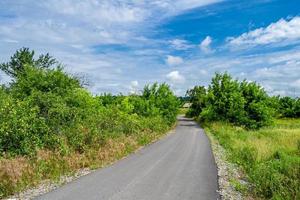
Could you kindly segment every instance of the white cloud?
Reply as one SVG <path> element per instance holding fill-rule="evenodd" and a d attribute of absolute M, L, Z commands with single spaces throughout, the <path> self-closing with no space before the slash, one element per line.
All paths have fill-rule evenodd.
<path fill-rule="evenodd" d="M 173 83 L 183 83 L 185 80 L 184 76 L 179 73 L 179 71 L 173 71 L 171 72 L 166 75 L 167 79 L 168 79 Z"/>
<path fill-rule="evenodd" d="M 177 50 L 185 50 L 189 49 L 193 47 L 194 46 L 190 44 L 187 40 L 179 39 L 173 39 L 175 40 L 171 40 L 169 41 L 171 45 L 171 47 Z"/>
<path fill-rule="evenodd" d="M 137 94 L 138 92 L 138 90 L 139 84 L 137 80 L 133 80 L 135 81 L 131 81 L 130 85 L 129 89 L 130 87 L 130 93 L 133 94 Z"/>
<path fill-rule="evenodd" d="M 181 57 L 168 55 L 166 61 L 166 63 L 170 66 L 174 66 L 179 65 L 183 63 L 183 59 Z"/>
<path fill-rule="evenodd" d="M 206 53 L 210 53 L 213 52 L 213 51 L 210 46 L 212 42 L 212 38 L 209 36 L 207 36 L 200 44 L 199 46 L 202 52 Z"/>
<path fill-rule="evenodd" d="M 131 86 L 134 87 L 138 87 L 139 83 L 138 85 L 138 81 L 134 80 L 136 81 L 131 81 Z"/>
<path fill-rule="evenodd" d="M 223 1 L 221 0 L 150 0 L 145 2 L 149 3 L 162 10 L 164 11 L 160 13 L 160 15 L 169 16 L 179 15 L 187 10 L 203 6 Z"/>
<path fill-rule="evenodd" d="M 6 39 L 2 39 L 3 42 L 10 43 L 18 43 L 18 41 L 16 40 L 14 40 L 7 38 Z"/>
<path fill-rule="evenodd" d="M 249 32 L 245 33 L 244 33 L 238 37 L 234 38 L 228 38 L 229 45 L 234 46 L 232 47 L 247 46 L 265 45 L 269 44 L 283 42 L 291 42 L 300 39 L 300 17 L 296 16 L 298 17 L 295 17 L 290 20 L 280 19 L 279 21 L 275 22 L 264 28 L 259 28 Z"/>
<path fill-rule="evenodd" d="M 291 83 L 291 86 L 296 88 L 299 89 L 300 89 L 300 79 L 299 79 L 295 80 L 295 81 Z"/>

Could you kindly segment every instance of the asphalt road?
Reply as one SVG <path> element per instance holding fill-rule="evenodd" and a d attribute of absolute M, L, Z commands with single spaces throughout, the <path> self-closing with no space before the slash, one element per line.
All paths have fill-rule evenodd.
<path fill-rule="evenodd" d="M 193 121 L 183 117 L 179 117 L 179 122 L 173 133 L 120 161 L 106 168 L 100 169 L 88 175 L 82 177 L 36 199 L 67 200 L 164 200 L 211 200 L 220 199 L 216 191 L 218 189 L 217 178 L 217 172 L 209 141 L 201 128 Z"/>

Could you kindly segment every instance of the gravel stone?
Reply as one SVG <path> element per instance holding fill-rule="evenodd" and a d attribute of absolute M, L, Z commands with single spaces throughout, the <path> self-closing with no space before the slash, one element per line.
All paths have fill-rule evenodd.
<path fill-rule="evenodd" d="M 247 197 L 243 196 L 241 192 L 237 191 L 234 187 L 230 182 L 230 180 L 236 180 L 244 184 L 249 184 L 244 180 L 242 180 L 242 176 L 240 170 L 234 164 L 230 163 L 226 160 L 226 154 L 225 150 L 211 135 L 207 134 L 211 140 L 211 144 L 216 163 L 217 165 L 218 175 L 219 191 L 218 191 L 220 195 L 222 200 L 237 200 L 250 199 Z"/>
<path fill-rule="evenodd" d="M 33 199 L 33 198 L 49 192 L 61 186 L 62 185 L 72 181 L 80 177 L 88 174 L 94 171 L 87 168 L 85 168 L 77 171 L 74 175 L 70 176 L 61 176 L 59 181 L 55 182 L 48 180 L 43 181 L 43 182 L 36 187 L 24 191 L 9 197 L 3 200 L 28 200 Z"/>

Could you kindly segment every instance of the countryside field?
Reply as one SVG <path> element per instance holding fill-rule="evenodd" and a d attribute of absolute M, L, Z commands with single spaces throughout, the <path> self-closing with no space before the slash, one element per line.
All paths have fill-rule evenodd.
<path fill-rule="evenodd" d="M 206 131 L 214 136 L 227 151 L 227 158 L 232 162 L 242 167 L 246 177 L 253 185 L 253 187 L 245 189 L 257 197 L 262 197 L 268 199 L 298 199 L 300 194 L 300 166 L 300 119 L 277 119 L 272 126 L 266 127 L 259 130 L 249 130 L 226 123 L 222 122 L 216 122 L 208 123 L 204 125 Z"/>
<path fill-rule="evenodd" d="M 114 0 L 0 0 L 0 199 L 7 200 L 83 200 L 217 200 L 300 200 L 300 0 Z"/>
<path fill-rule="evenodd" d="M 235 186 L 255 198 L 276 199 L 299 199 L 300 173 L 300 100 L 292 97 L 269 96 L 259 84 L 254 82 L 241 81 L 234 79 L 227 73 L 216 73 L 208 88 L 197 86 L 187 91 L 187 95 L 183 98 L 176 97 L 167 83 L 146 85 L 140 94 L 126 95 L 113 95 L 109 94 L 93 95 L 82 86 L 80 79 L 66 73 L 56 60 L 48 55 L 41 55 L 38 59 L 34 59 L 34 51 L 24 48 L 17 51 L 9 62 L 0 65 L 1 69 L 13 78 L 13 82 L 9 85 L 2 85 L 0 92 L 0 112 L 1 118 L 0 127 L 0 197 L 5 197 L 38 185 L 44 181 L 58 181 L 64 175 L 70 176 L 81 169 L 95 169 L 100 168 L 120 159 L 139 148 L 158 139 L 175 125 L 177 114 L 185 114 L 194 118 L 204 127 L 206 132 L 214 137 L 226 150 L 228 160 L 236 164 L 242 168 L 245 176 L 250 183 L 249 187 L 239 185 Z M 190 108 L 179 108 L 190 104 Z"/>

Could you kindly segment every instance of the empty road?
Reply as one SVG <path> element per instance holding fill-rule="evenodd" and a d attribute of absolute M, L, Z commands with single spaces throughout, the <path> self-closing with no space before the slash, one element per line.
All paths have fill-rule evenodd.
<path fill-rule="evenodd" d="M 209 141 L 201 128 L 193 121 L 183 117 L 179 117 L 179 122 L 173 133 L 156 142 L 125 158 L 106 168 L 100 169 L 88 175 L 82 177 L 36 199 L 51 200 L 147 200 L 211 200 L 220 199 L 216 191 L 218 189 L 217 178 L 217 172 Z"/>

